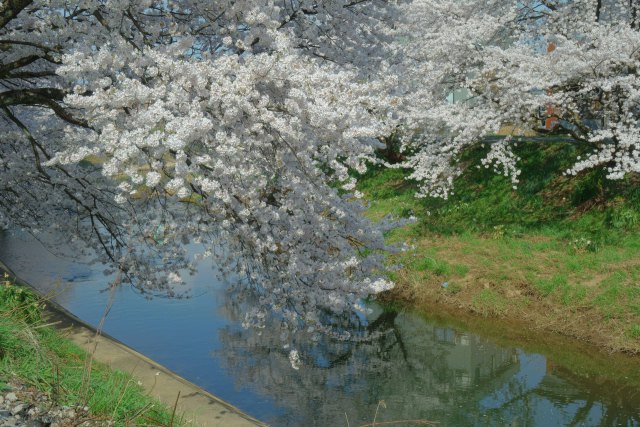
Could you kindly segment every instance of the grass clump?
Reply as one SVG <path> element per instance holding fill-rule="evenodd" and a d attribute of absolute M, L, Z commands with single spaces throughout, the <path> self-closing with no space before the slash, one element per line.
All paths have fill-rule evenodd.
<path fill-rule="evenodd" d="M 92 415 L 98 419 L 112 420 L 114 425 L 178 425 L 180 421 L 173 420 L 173 413 L 161 403 L 147 395 L 130 374 L 110 369 L 106 366 L 90 360 L 90 355 L 49 326 L 43 324 L 42 315 L 43 301 L 29 289 L 17 285 L 5 274 L 0 281 L 0 384 L 6 384 L 14 380 L 24 383 L 46 393 L 54 404 L 75 407 L 89 407 Z"/>
<path fill-rule="evenodd" d="M 478 312 L 484 315 L 498 315 L 502 314 L 507 310 L 508 302 L 503 296 L 490 289 L 483 289 L 473 298 L 472 303 Z"/>
<path fill-rule="evenodd" d="M 635 339 L 640 340 L 640 324 L 634 324 L 629 328 L 628 333 L 631 339 Z"/>

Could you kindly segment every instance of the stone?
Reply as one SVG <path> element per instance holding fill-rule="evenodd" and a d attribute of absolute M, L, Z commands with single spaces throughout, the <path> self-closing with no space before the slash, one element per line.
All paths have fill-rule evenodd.
<path fill-rule="evenodd" d="M 16 416 L 25 410 L 26 406 L 25 404 L 18 404 L 11 409 L 11 414 L 15 416 Z"/>
<path fill-rule="evenodd" d="M 12 393 L 8 393 L 5 397 L 8 402 L 13 402 L 17 401 L 17 397 L 15 393 L 11 392 Z"/>
<path fill-rule="evenodd" d="M 3 427 L 17 427 L 18 425 L 18 421 L 12 417 L 10 418 L 8 418 L 3 421 Z"/>

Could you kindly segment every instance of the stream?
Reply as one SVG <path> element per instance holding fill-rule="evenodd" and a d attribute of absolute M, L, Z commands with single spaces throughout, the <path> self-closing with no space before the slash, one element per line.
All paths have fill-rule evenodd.
<path fill-rule="evenodd" d="M 410 312 L 389 311 L 373 304 L 365 322 L 367 330 L 376 332 L 371 340 L 347 342 L 317 336 L 299 345 L 302 361 L 299 371 L 292 369 L 287 352 L 282 346 L 277 328 L 247 329 L 242 328 L 243 307 L 235 301 L 225 284 L 213 278 L 212 265 L 201 265 L 197 273 L 185 278 L 191 297 L 182 299 L 148 298 L 129 286 L 119 286 L 113 294 L 113 303 L 104 325 L 105 332 L 249 414 L 273 426 L 360 426 L 375 421 L 425 420 L 436 421 L 442 426 L 640 426 L 640 383 L 626 382 L 607 374 L 594 375 L 580 366 L 562 366 L 546 354 L 526 350 L 517 344 L 508 345 Z M 112 278 L 104 275 L 105 266 L 88 264 L 62 247 L 56 247 L 54 253 L 26 233 L 0 232 L 0 259 L 21 278 L 89 324 L 98 325 L 110 298 L 107 288 Z M 602 373 L 616 369 L 600 359 Z M 402 423 L 395 426 L 420 425 L 415 423 Z"/>

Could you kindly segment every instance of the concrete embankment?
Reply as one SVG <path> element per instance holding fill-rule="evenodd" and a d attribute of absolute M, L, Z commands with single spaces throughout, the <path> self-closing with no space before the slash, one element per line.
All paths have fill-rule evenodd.
<path fill-rule="evenodd" d="M 172 372 L 168 369 L 106 334 L 97 333 L 96 329 L 81 320 L 56 303 L 48 301 L 45 310 L 45 322 L 53 326 L 60 331 L 69 339 L 91 354 L 93 359 L 109 366 L 114 369 L 130 373 L 149 393 L 171 408 L 177 405 L 177 413 L 182 414 L 184 419 L 200 426 L 249 427 L 266 425 L 203 389 Z M 16 277 L 7 266 L 0 262 L 1 269 Z M 32 288 L 28 283 L 19 282 Z"/>

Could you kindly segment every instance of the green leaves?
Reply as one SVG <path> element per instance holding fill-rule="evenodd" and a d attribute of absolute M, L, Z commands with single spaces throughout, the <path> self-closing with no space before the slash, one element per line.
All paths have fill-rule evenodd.
<path fill-rule="evenodd" d="M 27 323 L 32 324 L 39 322 L 41 318 L 40 310 L 42 305 L 41 299 L 32 291 L 24 287 L 15 285 L 12 279 L 6 273 L 0 283 L 0 305 L 5 312 L 15 313 Z"/>

